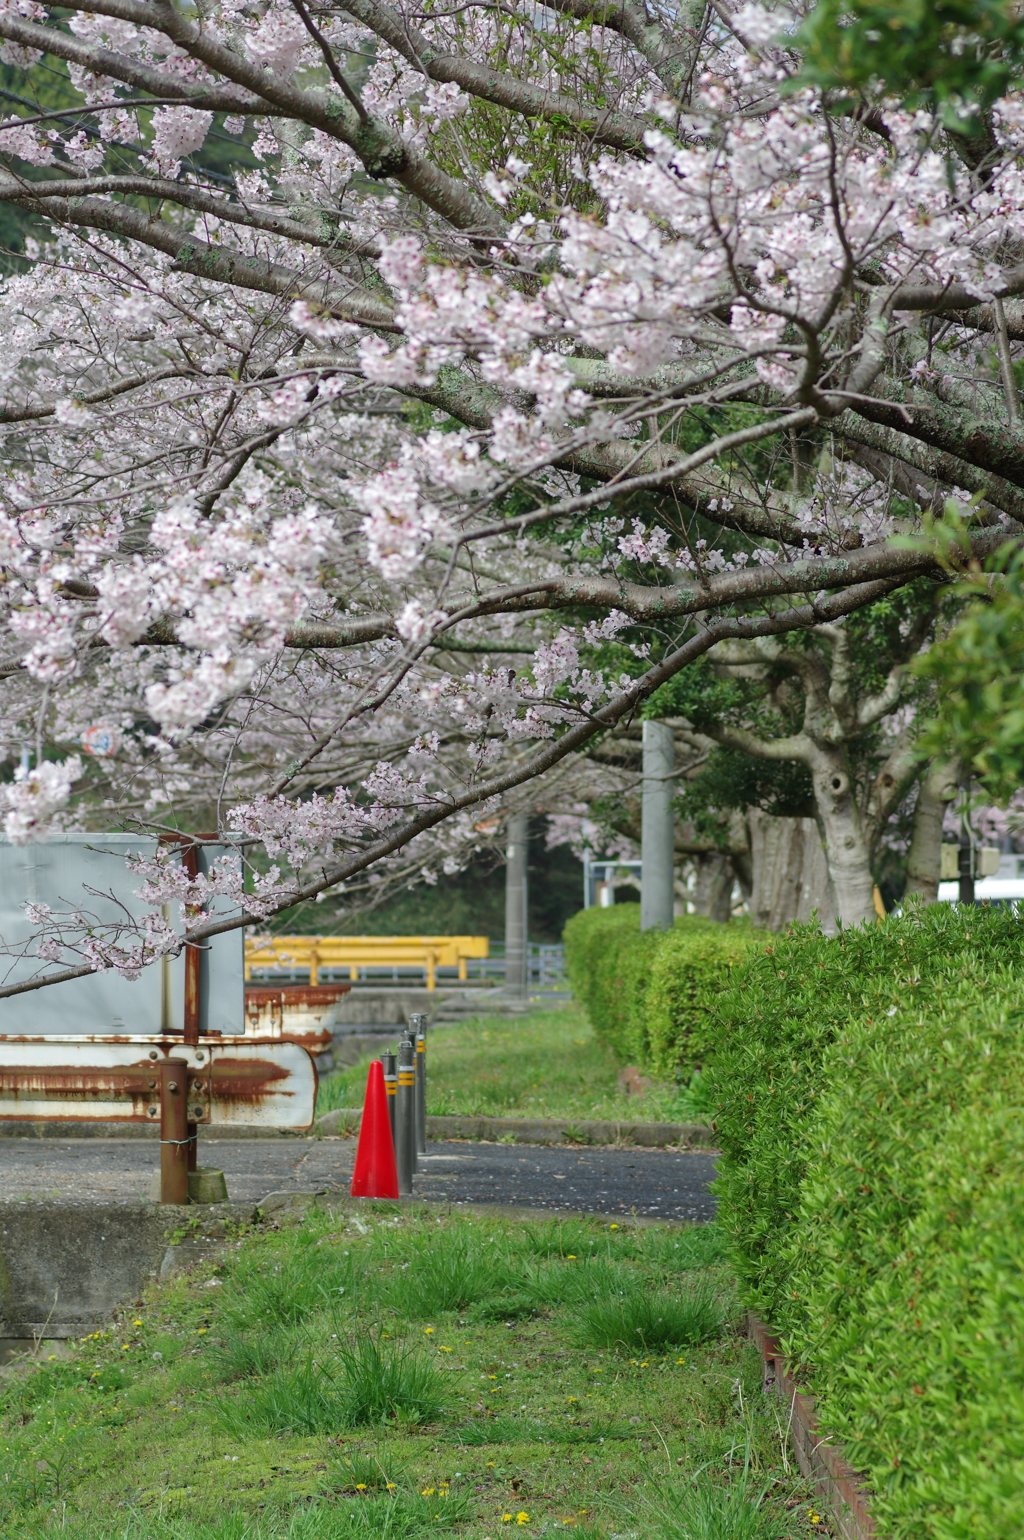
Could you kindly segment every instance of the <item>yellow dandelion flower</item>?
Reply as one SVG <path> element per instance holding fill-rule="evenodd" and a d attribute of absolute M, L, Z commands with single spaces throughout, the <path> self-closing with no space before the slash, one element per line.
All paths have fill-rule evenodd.
<path fill-rule="evenodd" d="M 360 1491 L 366 1490 L 366 1483 L 355 1483 L 355 1490 Z"/>
<path fill-rule="evenodd" d="M 432 1326 L 424 1329 L 424 1334 L 427 1335 L 433 1334 L 435 1330 Z"/>
<path fill-rule="evenodd" d="M 501 1521 L 503 1524 L 512 1522 L 513 1516 L 511 1513 L 503 1513 L 501 1516 Z"/>
<path fill-rule="evenodd" d="M 421 1490 L 421 1495 L 428 1496 L 435 1495 L 435 1487 L 429 1487 Z"/>
<path fill-rule="evenodd" d="M 518 1525 L 530 1524 L 530 1518 L 527 1512 L 521 1510 L 516 1516 L 516 1521 Z"/>

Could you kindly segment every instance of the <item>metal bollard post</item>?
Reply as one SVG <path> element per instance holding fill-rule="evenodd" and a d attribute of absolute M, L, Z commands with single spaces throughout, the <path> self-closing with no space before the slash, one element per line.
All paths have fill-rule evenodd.
<path fill-rule="evenodd" d="M 188 1201 L 189 1146 L 190 1142 L 187 1114 L 188 1064 L 184 1059 L 164 1058 L 159 1065 L 160 1087 L 160 1144 L 161 1204 L 185 1205 Z"/>
<path fill-rule="evenodd" d="M 410 1016 L 410 1030 L 414 1033 L 416 1052 L 416 1146 L 418 1155 L 426 1156 L 426 1030 L 427 1016 L 422 1013 L 415 1013 Z"/>
<path fill-rule="evenodd" d="M 414 1175 L 420 1170 L 417 1133 L 417 1112 L 418 1074 L 415 1029 L 410 1025 L 406 1030 L 404 1040 L 408 1041 L 413 1057 L 412 1070 L 414 1078 L 414 1086 L 413 1095 L 409 1103 L 408 1115 L 412 1153 L 412 1171 Z"/>
<path fill-rule="evenodd" d="M 412 1196 L 412 1180 L 415 1169 L 415 1047 L 411 1038 L 403 1037 L 398 1044 L 398 1058 L 396 1112 L 396 1160 L 400 1196 Z"/>
<path fill-rule="evenodd" d="M 381 1057 L 389 1117 L 393 1144 L 396 1138 L 396 1103 L 398 1082 L 397 1077 L 397 1061 L 395 1053 L 383 1053 Z"/>

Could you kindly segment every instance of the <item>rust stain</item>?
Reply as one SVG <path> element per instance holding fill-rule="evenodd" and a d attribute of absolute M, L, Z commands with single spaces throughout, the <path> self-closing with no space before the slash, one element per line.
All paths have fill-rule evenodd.
<path fill-rule="evenodd" d="M 0 1120 L 20 1118 L 22 1102 L 52 1101 L 72 1110 L 47 1109 L 46 1121 L 74 1121 L 81 1117 L 81 1110 L 98 1101 L 118 1104 L 104 1109 L 101 1116 L 111 1121 L 152 1123 L 160 1097 L 157 1053 L 180 1052 L 180 1040 L 150 1040 L 145 1057 L 130 1065 L 0 1064 Z M 188 1094 L 203 1103 L 205 1116 L 197 1121 L 210 1122 L 210 1102 L 240 1104 L 254 1110 L 269 1102 L 294 1098 L 299 1092 L 280 1084 L 292 1078 L 288 1068 L 255 1052 L 250 1056 L 210 1054 L 210 1063 L 188 1066 Z M 13 1043 L 40 1045 L 40 1038 L 0 1038 L 0 1048 Z M 106 1044 L 128 1040 L 107 1037 Z"/>
<path fill-rule="evenodd" d="M 246 1008 L 280 1002 L 285 1005 L 330 1006 L 351 990 L 351 983 L 340 983 L 327 986 L 294 985 L 269 987 L 245 984 Z"/>

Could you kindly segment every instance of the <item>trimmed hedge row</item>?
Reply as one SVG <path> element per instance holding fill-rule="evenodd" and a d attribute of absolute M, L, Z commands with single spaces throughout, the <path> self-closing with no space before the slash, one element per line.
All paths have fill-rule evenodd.
<path fill-rule="evenodd" d="M 695 916 L 679 917 L 671 931 L 639 931 L 639 904 L 627 904 L 581 911 L 570 920 L 564 930 L 568 970 L 576 999 L 583 1005 L 599 1038 L 610 1046 L 622 1062 L 640 1064 L 663 1078 L 685 1077 L 704 1065 L 715 1044 L 713 1013 L 717 997 L 727 984 L 733 969 L 770 938 L 734 923 L 724 925 Z"/>
<path fill-rule="evenodd" d="M 842 1438 L 851 1460 L 869 1476 L 880 1534 L 898 1540 L 997 1540 L 1024 1532 L 1024 929 L 1009 913 L 938 905 L 828 940 L 809 927 L 775 940 L 719 1004 L 722 1046 L 709 1071 L 720 1143 L 719 1211 L 747 1302 L 782 1334 L 791 1359 L 807 1364 L 823 1426 Z"/>

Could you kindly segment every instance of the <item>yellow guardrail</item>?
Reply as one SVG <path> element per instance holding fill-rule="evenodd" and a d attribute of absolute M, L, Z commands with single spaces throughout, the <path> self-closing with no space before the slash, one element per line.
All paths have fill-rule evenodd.
<path fill-rule="evenodd" d="M 370 936 L 348 937 L 320 936 L 247 937 L 245 945 L 245 979 L 250 980 L 253 968 L 309 968 L 309 985 L 316 986 L 321 968 L 348 967 L 350 980 L 358 980 L 360 967 L 387 965 L 421 966 L 425 968 L 428 990 L 435 990 L 437 967 L 457 967 L 459 980 L 467 978 L 466 964 L 469 959 L 483 959 L 489 956 L 488 937 L 458 936 L 440 937 Z"/>

